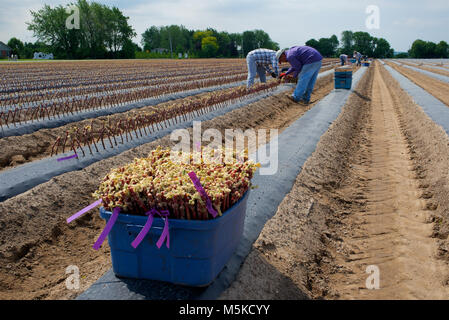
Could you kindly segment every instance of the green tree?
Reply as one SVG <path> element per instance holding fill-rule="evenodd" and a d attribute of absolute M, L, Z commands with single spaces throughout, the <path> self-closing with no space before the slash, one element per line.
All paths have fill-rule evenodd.
<path fill-rule="evenodd" d="M 231 42 L 230 47 L 231 45 L 231 57 L 239 57 L 240 55 L 243 56 L 242 45 L 241 47 L 242 41 L 242 34 L 238 33 L 230 33 L 229 36 Z M 239 49 L 240 47 L 240 51 Z"/>
<path fill-rule="evenodd" d="M 217 42 L 217 38 L 211 36 L 207 36 L 202 39 L 202 53 L 203 57 L 209 57 L 207 58 L 214 57 L 218 51 L 219 47 Z"/>
<path fill-rule="evenodd" d="M 271 40 L 271 39 L 267 33 L 261 30 L 254 30 L 252 31 L 247 31 L 243 32 L 242 38 L 243 44 L 243 51 L 245 56 L 252 50 L 260 48 L 264 48 L 274 50 L 279 50 L 279 44 Z"/>
<path fill-rule="evenodd" d="M 203 47 L 203 42 L 201 41 L 205 38 L 209 37 L 213 37 L 213 32 L 210 30 L 206 30 L 204 31 L 198 31 L 194 32 L 193 36 L 194 46 L 194 50 L 198 53 L 200 53 L 201 52 Z"/>
<path fill-rule="evenodd" d="M 102 7 L 103 11 L 105 15 L 107 31 L 105 33 L 105 42 L 108 49 L 111 52 L 115 55 L 121 50 L 125 50 L 125 45 L 127 50 L 130 48 L 132 43 L 130 39 L 136 35 L 132 27 L 128 25 L 128 18 L 124 16 L 118 8 L 114 7 L 110 9 L 106 7 Z"/>
<path fill-rule="evenodd" d="M 338 38 L 334 35 L 329 38 L 321 38 L 317 41 L 316 39 L 311 39 L 306 42 L 305 45 L 308 46 L 312 47 L 316 49 L 325 57 L 333 57 L 337 55 L 337 51 L 339 43 Z"/>
<path fill-rule="evenodd" d="M 89 57 L 93 58 L 114 57 L 118 56 L 119 51 L 123 50 L 124 45 L 135 36 L 135 33 L 128 23 L 129 18 L 124 16 L 119 9 L 115 7 L 111 8 L 102 4 L 94 2 L 89 3 L 85 0 L 79 0 L 75 3 L 79 10 L 80 16 L 80 29 L 68 29 L 66 26 L 66 21 L 70 14 L 66 12 L 66 8 L 61 5 L 53 8 L 47 5 L 37 11 L 31 11 L 32 21 L 28 23 L 28 29 L 32 31 L 39 41 L 44 43 L 50 47 L 56 57 L 63 58 L 82 58 Z"/>
<path fill-rule="evenodd" d="M 357 51 L 365 55 L 373 57 L 375 46 L 374 42 L 374 38 L 368 33 L 366 32 L 362 32 L 358 31 L 360 32 L 354 32 L 353 35 L 354 44 L 353 46 L 353 50 Z"/>
<path fill-rule="evenodd" d="M 342 48 L 342 52 L 346 53 L 347 54 L 351 53 L 353 51 L 354 41 L 353 32 L 351 31 L 343 31 L 342 34 L 341 40 Z"/>
<path fill-rule="evenodd" d="M 153 26 L 149 28 L 142 34 L 142 44 L 144 51 L 151 50 L 156 48 L 160 48 L 161 38 L 160 29 L 155 26 Z"/>
<path fill-rule="evenodd" d="M 329 38 L 332 45 L 332 49 L 335 57 L 336 54 L 337 56 L 337 52 L 339 44 L 340 44 L 338 39 L 336 35 L 333 35 Z"/>
<path fill-rule="evenodd" d="M 444 41 L 440 41 L 436 46 L 435 51 L 436 49 L 436 57 L 439 58 L 449 58 L 449 47 L 448 43 Z"/>
<path fill-rule="evenodd" d="M 136 51 L 138 51 L 136 47 L 139 47 L 127 38 L 124 43 L 120 52 L 120 58 L 129 59 L 134 59 L 135 57 Z"/>
<path fill-rule="evenodd" d="M 8 41 L 7 45 L 12 49 L 12 53 L 17 55 L 22 56 L 23 54 L 24 46 L 23 42 L 18 39 L 14 37 Z"/>
<path fill-rule="evenodd" d="M 374 39 L 375 48 L 372 56 L 376 58 L 391 58 L 392 56 L 390 45 L 386 39 L 382 38 L 374 38 L 375 40 Z"/>
<path fill-rule="evenodd" d="M 409 56 L 413 58 L 427 58 L 427 46 L 425 41 L 418 39 L 414 41 L 410 50 L 409 51 Z"/>
<path fill-rule="evenodd" d="M 255 40 L 255 36 L 253 31 L 246 31 L 242 33 L 243 51 L 244 56 L 245 56 L 251 51 L 257 48 Z"/>
<path fill-rule="evenodd" d="M 399 53 L 395 55 L 394 54 L 394 58 L 399 58 L 397 59 L 403 58 L 407 58 L 409 57 L 408 53 L 402 52 L 400 53 Z"/>
<path fill-rule="evenodd" d="M 305 45 L 316 49 L 319 51 L 320 49 L 320 45 L 319 41 L 318 41 L 315 39 L 311 39 L 307 41 L 306 40 Z"/>
<path fill-rule="evenodd" d="M 65 57 L 71 58 L 75 57 L 74 49 L 78 46 L 78 39 L 76 30 L 66 28 L 65 24 L 69 14 L 66 13 L 66 9 L 62 5 L 52 8 L 46 4 L 43 8 L 35 12 L 31 11 L 33 21 L 28 24 L 28 29 L 34 32 L 34 36 L 38 38 L 38 40 L 52 47 L 55 55 Z"/>
<path fill-rule="evenodd" d="M 449 45 L 445 41 L 441 41 L 437 44 L 433 42 L 427 42 L 420 39 L 416 39 L 413 43 L 409 52 L 409 56 L 413 58 L 449 58 Z"/>

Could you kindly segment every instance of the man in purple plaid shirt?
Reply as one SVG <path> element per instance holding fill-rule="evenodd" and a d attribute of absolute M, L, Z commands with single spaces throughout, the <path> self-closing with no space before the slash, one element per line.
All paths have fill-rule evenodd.
<path fill-rule="evenodd" d="M 252 86 L 257 73 L 259 76 L 261 82 L 264 83 L 266 82 L 266 71 L 271 73 L 272 77 L 277 78 L 279 74 L 278 65 L 278 59 L 276 55 L 277 52 L 269 49 L 257 49 L 248 53 L 247 57 L 248 73 L 247 86 L 248 88 Z M 273 72 L 270 67 L 270 65 L 273 69 Z"/>

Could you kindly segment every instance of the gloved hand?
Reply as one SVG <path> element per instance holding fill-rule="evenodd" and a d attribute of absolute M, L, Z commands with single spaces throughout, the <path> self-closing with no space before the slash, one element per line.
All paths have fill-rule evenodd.
<path fill-rule="evenodd" d="M 272 72 L 271 75 L 273 78 L 277 78 L 277 76 L 275 72 Z"/>

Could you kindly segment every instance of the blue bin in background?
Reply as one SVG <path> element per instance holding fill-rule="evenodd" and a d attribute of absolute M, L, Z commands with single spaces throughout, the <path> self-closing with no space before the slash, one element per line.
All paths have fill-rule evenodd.
<path fill-rule="evenodd" d="M 220 217 L 212 220 L 191 220 L 169 219 L 170 250 L 166 247 L 165 242 L 161 248 L 157 248 L 156 243 L 161 235 L 164 227 L 164 220 L 155 216 L 151 229 L 138 247 L 134 249 L 131 245 L 147 221 L 147 217 L 124 214 L 119 214 L 116 222 L 108 236 L 108 241 L 110 246 L 113 271 L 117 276 L 127 278 L 156 280 L 190 286 L 207 286 L 214 280 L 234 253 L 242 237 L 249 190 L 243 197 Z M 102 207 L 100 211 L 100 216 L 107 221 L 111 218 L 112 213 L 107 211 Z"/>
<path fill-rule="evenodd" d="M 335 71 L 334 76 L 334 81 L 335 81 L 334 85 L 335 89 L 351 89 L 352 83 L 352 71 Z"/>

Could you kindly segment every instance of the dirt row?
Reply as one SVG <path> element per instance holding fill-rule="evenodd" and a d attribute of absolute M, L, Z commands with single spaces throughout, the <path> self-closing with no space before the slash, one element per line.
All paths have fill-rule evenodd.
<path fill-rule="evenodd" d="M 33 133 L 20 136 L 7 137 L 0 139 L 0 149 L 2 152 L 0 155 L 0 171 L 10 169 L 19 165 L 51 156 L 52 146 L 58 137 L 63 137 L 67 131 L 74 127 L 82 128 L 86 126 L 101 127 L 104 122 L 109 120 L 113 121 L 117 121 L 138 115 L 138 113 L 156 111 L 170 106 L 175 103 L 180 105 L 184 101 L 210 96 L 209 92 L 189 97 L 159 104 L 155 106 L 148 106 L 134 110 L 115 114 L 108 116 L 104 116 L 71 123 L 60 127 L 49 129 L 42 129 Z M 333 68 L 333 66 L 322 68 L 322 72 Z M 232 89 L 224 89 L 223 91 L 234 90 Z"/>
<path fill-rule="evenodd" d="M 383 67 L 378 62 L 367 73 L 337 119 L 319 143 L 315 152 L 307 161 L 292 190 L 280 205 L 276 214 L 266 225 L 232 286 L 222 295 L 221 299 L 305 299 L 310 298 L 343 299 L 447 299 L 449 292 L 448 217 L 449 207 L 447 174 L 449 167 L 449 137 L 414 102 Z M 367 290 L 367 266 L 376 266 L 380 273 L 380 290 Z"/>
<path fill-rule="evenodd" d="M 86 289 L 111 267 L 107 243 L 97 252 L 91 249 L 92 245 L 104 226 L 96 211 L 78 220 L 72 225 L 66 225 L 65 219 L 93 201 L 91 194 L 97 187 L 99 182 L 111 168 L 126 164 L 136 157 L 143 157 L 158 145 L 167 146 L 174 145 L 167 136 L 152 143 L 146 144 L 109 159 L 94 164 L 82 170 L 61 175 L 25 193 L 0 203 L 0 288 L 0 298 L 7 299 L 68 299 L 73 298 Z M 247 129 L 278 128 L 281 132 L 315 104 L 305 107 L 292 103 L 283 93 L 241 108 L 202 124 L 202 129 L 215 128 L 224 133 L 224 129 L 233 128 Z M 65 268 L 71 264 L 80 267 L 81 287 L 79 291 L 68 291 L 65 286 Z M 333 89 L 333 74 L 319 80 L 312 96 L 312 101 L 318 101 Z"/>
<path fill-rule="evenodd" d="M 429 76 L 423 74 L 418 71 L 412 70 L 406 67 L 402 67 L 394 63 L 387 62 L 388 65 L 396 70 L 413 82 L 417 85 L 421 87 L 436 98 L 448 106 L 449 106 L 449 83 L 444 82 Z"/>
<path fill-rule="evenodd" d="M 425 65 L 418 65 L 411 63 L 400 61 L 402 64 L 410 66 L 424 70 L 434 73 L 441 74 L 439 75 L 448 76 L 449 78 L 449 70 L 445 71 L 445 70 L 434 68 L 429 67 Z"/>

